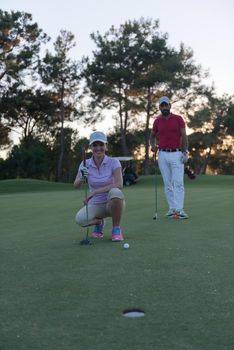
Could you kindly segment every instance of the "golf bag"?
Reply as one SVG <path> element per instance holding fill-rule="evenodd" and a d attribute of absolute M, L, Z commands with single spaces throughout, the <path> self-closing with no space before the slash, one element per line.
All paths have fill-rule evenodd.
<path fill-rule="evenodd" d="M 186 166 L 184 170 L 185 174 L 188 174 L 186 175 L 190 178 L 188 179 L 192 179 L 192 180 L 196 178 L 196 176 L 194 172 L 188 167 L 190 166 Z"/>

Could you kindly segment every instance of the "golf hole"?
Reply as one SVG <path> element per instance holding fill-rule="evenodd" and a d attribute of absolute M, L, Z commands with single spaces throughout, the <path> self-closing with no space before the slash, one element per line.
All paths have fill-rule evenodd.
<path fill-rule="evenodd" d="M 145 312 L 141 309 L 135 308 L 131 309 L 127 309 L 123 311 L 123 316 L 126 317 L 133 318 L 137 318 L 144 317 L 145 316 Z"/>

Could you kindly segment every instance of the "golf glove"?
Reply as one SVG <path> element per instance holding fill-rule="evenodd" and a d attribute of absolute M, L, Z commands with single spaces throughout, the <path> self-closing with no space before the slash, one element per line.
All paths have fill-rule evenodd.
<path fill-rule="evenodd" d="M 181 157 L 181 161 L 184 165 L 188 160 L 188 152 L 186 151 L 184 153 L 183 151 Z"/>
<path fill-rule="evenodd" d="M 88 176 L 88 168 L 84 166 L 83 165 L 80 169 L 80 171 L 82 175 L 82 179 L 86 180 Z"/>

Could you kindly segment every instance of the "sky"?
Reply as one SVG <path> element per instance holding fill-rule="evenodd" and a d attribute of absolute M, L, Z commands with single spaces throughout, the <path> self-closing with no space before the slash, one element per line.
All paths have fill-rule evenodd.
<path fill-rule="evenodd" d="M 214 82 L 218 96 L 226 93 L 233 96 L 234 92 L 234 24 L 233 18 L 234 12 L 234 0 L 228 0 L 146 0 L 142 1 L 136 0 L 44 0 L 37 1 L 29 0 L 0 0 L 0 8 L 5 11 L 18 10 L 31 13 L 35 22 L 55 41 L 61 29 L 69 30 L 74 34 L 77 45 L 73 52 L 74 57 L 78 59 L 85 55 L 90 56 L 95 47 L 90 37 L 90 33 L 98 31 L 103 35 L 113 25 L 117 28 L 128 20 L 137 20 L 142 17 L 146 18 L 159 19 L 161 33 L 168 33 L 169 37 L 168 44 L 178 49 L 181 42 L 193 49 L 196 64 L 201 64 L 204 69 L 208 69 L 211 75 L 208 82 Z"/>
<path fill-rule="evenodd" d="M 39 27 L 55 41 L 61 29 L 69 30 L 74 34 L 77 46 L 73 50 L 72 55 L 78 60 L 85 56 L 91 56 L 95 46 L 90 37 L 90 33 L 99 31 L 102 35 L 113 25 L 117 28 L 129 20 L 138 20 L 142 17 L 159 20 L 161 32 L 169 35 L 168 44 L 178 50 L 181 42 L 187 47 L 193 48 L 195 64 L 200 64 L 205 70 L 209 70 L 210 78 L 205 82 L 209 84 L 214 83 L 218 97 L 224 94 L 234 95 L 234 0 L 145 0 L 141 1 L 137 0 L 46 0 L 0 0 L 0 9 L 6 11 L 24 11 L 32 14 L 33 21 L 38 23 Z"/>

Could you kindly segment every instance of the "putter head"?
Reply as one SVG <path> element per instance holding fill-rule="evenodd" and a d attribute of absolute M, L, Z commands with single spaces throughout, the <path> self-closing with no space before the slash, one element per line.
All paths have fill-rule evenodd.
<path fill-rule="evenodd" d="M 157 220 L 158 218 L 158 216 L 156 212 L 153 218 L 153 220 Z"/>
<path fill-rule="evenodd" d="M 89 239 L 86 238 L 80 241 L 80 245 L 91 245 L 91 243 Z"/>

